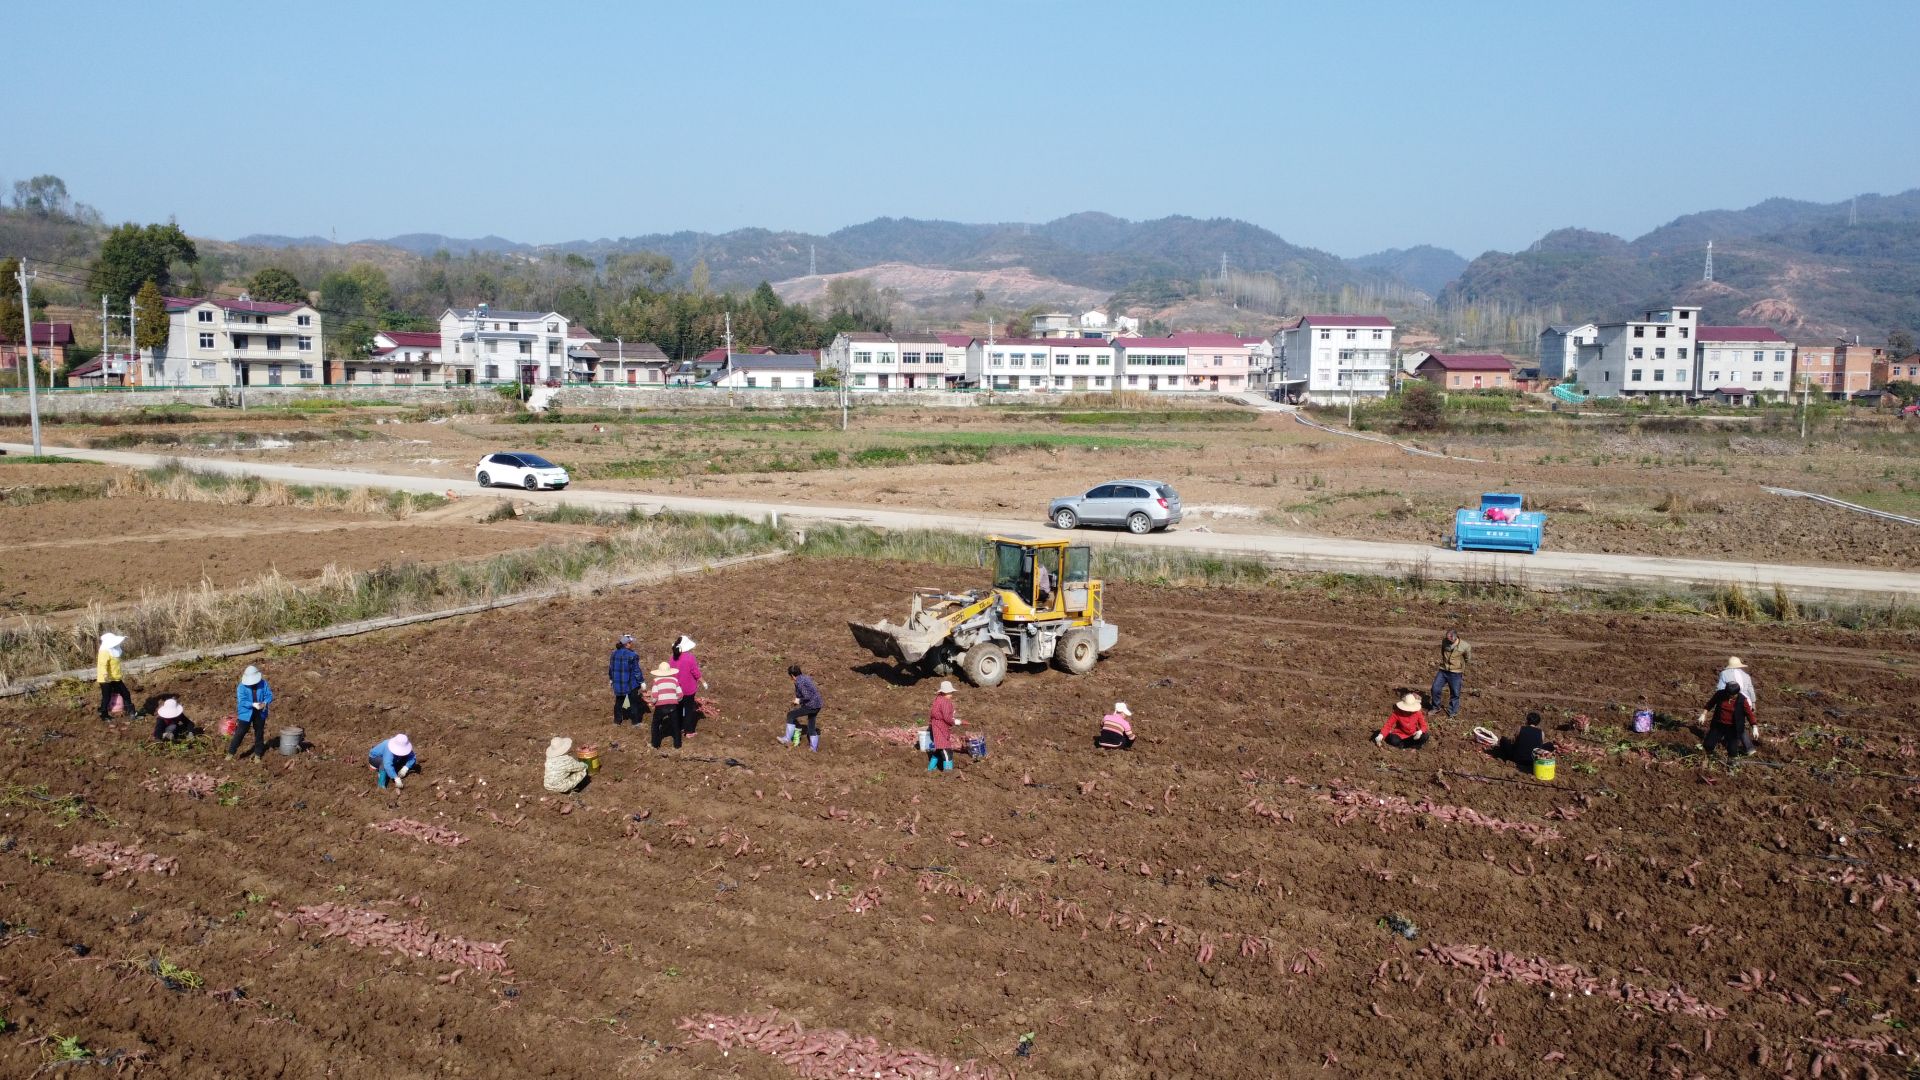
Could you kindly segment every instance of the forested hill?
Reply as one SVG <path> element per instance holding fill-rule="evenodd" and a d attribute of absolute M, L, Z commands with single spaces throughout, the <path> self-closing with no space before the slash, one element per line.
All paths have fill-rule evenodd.
<path fill-rule="evenodd" d="M 1712 211 L 1683 216 L 1634 240 L 1576 229 L 1555 230 L 1521 253 L 1488 252 L 1476 259 L 1439 294 L 1442 305 L 1492 301 L 1529 308 L 1559 308 L 1568 321 L 1617 319 L 1651 306 L 1675 302 L 1701 304 L 1709 322 L 1767 324 L 1803 342 L 1844 333 L 1878 341 L 1891 331 L 1920 328 L 1920 188 L 1891 196 L 1870 195 L 1830 205 L 1775 198 L 1738 211 Z M 1703 281 L 1707 240 L 1714 241 L 1714 282 Z"/>

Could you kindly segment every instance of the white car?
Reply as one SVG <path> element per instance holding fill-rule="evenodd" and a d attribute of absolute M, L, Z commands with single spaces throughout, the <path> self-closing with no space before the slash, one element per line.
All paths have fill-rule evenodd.
<path fill-rule="evenodd" d="M 571 478 L 565 469 L 535 454 L 517 452 L 488 454 L 476 465 L 475 480 L 481 487 L 500 486 L 512 486 L 531 491 L 543 488 L 558 490 L 568 486 Z"/>

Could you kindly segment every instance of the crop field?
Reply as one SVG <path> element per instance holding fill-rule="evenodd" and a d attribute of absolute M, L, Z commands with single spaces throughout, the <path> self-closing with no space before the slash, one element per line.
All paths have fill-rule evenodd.
<path fill-rule="evenodd" d="M 132 725 L 96 721 L 87 685 L 0 704 L 0 1074 L 86 1060 L 133 1075 L 818 1077 L 1731 1076 L 1903 1076 L 1912 1062 L 1920 869 L 1911 817 L 1920 791 L 1915 634 L 1791 622 L 1736 624 L 1697 616 L 1559 612 L 1489 601 L 1284 589 L 1111 586 L 1120 646 L 1089 676 L 1020 669 L 992 691 L 961 687 L 957 712 L 990 752 L 932 776 L 909 744 L 934 689 L 857 650 L 845 622 L 899 613 L 912 586 L 973 584 L 974 571 L 916 564 L 793 558 L 589 598 L 548 603 L 258 656 L 277 694 L 272 727 L 303 726 L 311 750 L 229 763 L 210 742 L 160 750 Z M 611 720 L 605 647 L 632 631 L 649 666 L 682 631 L 700 640 L 711 712 L 684 749 L 655 751 Z M 1425 687 L 1440 630 L 1453 624 L 1476 646 L 1466 711 L 1424 752 L 1378 750 L 1369 739 L 1402 686 Z M 1761 754 L 1734 767 L 1701 761 L 1690 723 L 1728 652 L 1745 656 L 1760 683 Z M 1556 782 L 1542 785 L 1474 749 L 1470 724 L 1509 731 L 1533 708 L 1562 746 Z M 239 660 L 133 677 L 136 698 L 176 692 L 205 726 L 230 710 Z M 816 675 L 826 698 L 820 753 L 776 745 L 792 661 Z M 540 790 L 541 751 L 557 733 L 603 748 L 604 768 L 577 797 Z M 419 747 L 424 769 L 401 790 L 374 788 L 366 748 L 403 729 Z M 1143 738 L 1132 753 L 1093 750 L 1100 714 L 1124 698 Z M 1627 717 L 1643 704 L 1659 714 L 1652 733 L 1632 734 Z"/>

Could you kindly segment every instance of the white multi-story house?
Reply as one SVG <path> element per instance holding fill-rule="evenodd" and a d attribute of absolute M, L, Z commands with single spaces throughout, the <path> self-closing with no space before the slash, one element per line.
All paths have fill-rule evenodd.
<path fill-rule="evenodd" d="M 1023 338 L 990 339 L 979 352 L 981 370 L 975 374 L 981 388 L 1002 391 L 1044 391 L 1051 388 L 1051 347 L 1046 338 Z"/>
<path fill-rule="evenodd" d="M 1538 361 L 1541 379 L 1560 380 L 1577 369 L 1580 346 L 1596 344 L 1598 328 L 1593 322 L 1579 325 L 1557 324 L 1548 326 L 1539 336 Z"/>
<path fill-rule="evenodd" d="M 1656 397 L 1685 399 L 1697 392 L 1699 306 L 1674 306 L 1646 311 L 1640 319 L 1596 325 L 1593 343 L 1578 346 L 1577 381 L 1587 392 L 1600 397 Z"/>
<path fill-rule="evenodd" d="M 1291 397 L 1303 397 L 1316 401 L 1345 401 L 1352 397 L 1382 397 L 1392 389 L 1396 364 L 1393 355 L 1395 327 L 1391 320 L 1377 315 L 1312 314 L 1295 317 L 1284 322 L 1274 339 L 1274 386 Z"/>
<path fill-rule="evenodd" d="M 1724 400 L 1747 399 L 1763 395 L 1784 395 L 1795 389 L 1794 378 L 1795 346 L 1770 328 L 1759 326 L 1702 326 L 1697 328 L 1698 374 L 1693 390 L 1701 396 L 1715 395 Z"/>
<path fill-rule="evenodd" d="M 922 334 L 895 334 L 891 339 L 899 351 L 899 378 L 891 382 L 892 389 L 944 389 L 958 384 L 965 371 L 966 343 L 969 339 L 962 337 L 957 348 L 947 340 L 958 335 Z"/>
<path fill-rule="evenodd" d="M 855 391 L 877 391 L 901 389 L 900 347 L 889 335 L 876 332 L 848 331 L 837 334 L 826 350 L 822 365 L 840 370 L 846 387 Z"/>
<path fill-rule="evenodd" d="M 330 361 L 328 381 L 337 384 L 360 385 L 418 385 L 445 381 L 447 376 L 440 359 L 441 339 L 439 332 L 379 331 L 374 337 L 372 349 L 367 356 Z"/>
<path fill-rule="evenodd" d="M 521 381 L 543 382 L 563 380 L 568 363 L 566 352 L 570 333 L 570 319 L 557 312 L 495 310 L 485 303 L 468 310 L 447 309 L 440 318 L 441 361 L 457 370 L 456 381 L 502 382 Z"/>
<path fill-rule="evenodd" d="M 1053 312 L 1034 317 L 1031 328 L 1031 336 L 1041 338 L 1082 338 L 1097 337 L 1110 340 L 1117 336 L 1138 335 L 1138 319 L 1125 316 L 1110 317 L 1104 312 L 1092 309 L 1076 317 L 1071 312 Z"/>
<path fill-rule="evenodd" d="M 1050 357 L 1048 389 L 1063 392 L 1100 392 L 1114 389 L 1118 355 L 1114 342 L 1103 338 L 1090 336 L 1077 338 L 1054 338 L 1048 340 Z"/>
<path fill-rule="evenodd" d="M 254 301 L 244 295 L 238 299 L 204 298 L 167 298 L 168 342 L 164 349 L 147 351 L 138 361 L 141 382 L 147 385 L 207 385 L 268 386 L 321 384 L 324 380 L 322 318 L 311 305 Z"/>
<path fill-rule="evenodd" d="M 1118 389 L 1147 392 L 1188 390 L 1189 348 L 1174 338 L 1130 337 L 1116 341 L 1116 376 L 1120 381 Z"/>

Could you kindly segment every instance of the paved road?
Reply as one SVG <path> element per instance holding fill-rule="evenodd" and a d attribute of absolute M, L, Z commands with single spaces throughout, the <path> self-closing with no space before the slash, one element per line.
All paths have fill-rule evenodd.
<path fill-rule="evenodd" d="M 1796 600 L 1920 604 L 1920 574 L 1894 571 L 1549 551 L 1527 556 L 1458 551 L 1425 545 L 1281 534 L 1215 534 L 1188 527 L 1138 538 L 1119 530 L 1083 530 L 1075 535 L 1089 542 L 1262 559 L 1291 570 L 1402 575 L 1417 573 L 1430 579 L 1498 583 L 1539 589 L 1640 587 L 1654 589 L 1737 584 L 1750 591 L 1770 593 L 1777 584 Z M 691 497 L 575 488 L 562 493 L 490 492 L 539 503 L 567 503 L 596 509 L 728 513 L 762 519 L 775 515 L 797 526 L 818 522 L 864 525 L 888 530 L 927 529 L 976 533 L 1035 534 L 1050 528 L 1041 520 L 987 518 L 973 514 Z M 210 458 L 192 458 L 194 467 L 301 484 L 381 488 L 472 497 L 485 494 L 473 481 Z M 46 447 L 46 453 L 131 467 L 150 467 L 171 459 L 164 455 Z M 0 442 L 7 454 L 30 454 L 30 447 Z"/>

